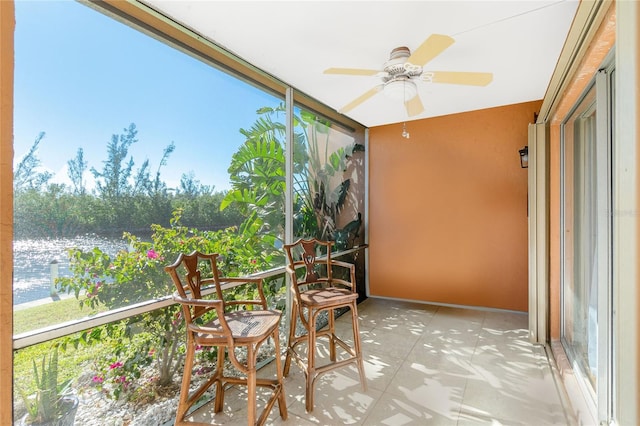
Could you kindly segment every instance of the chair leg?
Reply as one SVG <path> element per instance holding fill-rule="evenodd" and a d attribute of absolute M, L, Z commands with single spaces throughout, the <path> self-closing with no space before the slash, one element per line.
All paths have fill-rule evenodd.
<path fill-rule="evenodd" d="M 289 331 L 285 361 L 283 373 L 284 376 L 287 377 L 289 373 L 291 363 L 292 351 L 294 350 L 293 346 L 294 342 L 298 316 L 299 312 L 299 307 L 297 303 L 294 298 L 294 302 L 292 303 L 290 319 Z"/>
<path fill-rule="evenodd" d="M 309 315 L 308 321 L 309 327 L 307 337 L 307 350 L 308 354 L 307 361 L 306 389 L 305 396 L 306 412 L 312 412 L 314 407 L 314 385 L 316 373 L 315 368 L 316 332 L 316 322 L 317 312 L 309 308 L 308 316 Z"/>
<path fill-rule="evenodd" d="M 280 353 L 279 332 L 277 328 L 273 334 L 275 350 L 276 371 L 277 379 L 279 386 L 278 406 L 280 415 L 283 420 L 287 420 L 288 414 L 285 396 L 283 380 L 283 373 L 281 357 Z"/>
<path fill-rule="evenodd" d="M 335 363 L 336 360 L 336 354 L 335 331 L 335 318 L 334 309 L 328 309 L 328 315 L 329 339 L 329 350 L 330 360 Z"/>
<path fill-rule="evenodd" d="M 352 327 L 354 335 L 354 349 L 356 354 L 357 360 L 357 367 L 359 372 L 362 388 L 366 392 L 367 388 L 366 383 L 366 379 L 362 354 L 361 345 L 360 335 L 359 330 L 359 325 L 357 311 L 357 306 L 355 302 L 351 305 L 352 319 Z"/>
<path fill-rule="evenodd" d="M 247 345 L 247 387 L 248 409 L 248 416 L 247 420 L 249 426 L 255 426 L 257 416 L 256 413 L 257 409 L 256 392 L 256 362 L 255 358 L 256 356 L 253 345 Z"/>
<path fill-rule="evenodd" d="M 189 408 L 188 403 L 191 378 L 193 363 L 195 348 L 193 342 L 188 341 L 187 344 L 187 350 L 185 355 L 184 368 L 178 406 L 176 414 L 176 423 L 181 425 Z"/>
<path fill-rule="evenodd" d="M 217 360 L 214 375 L 218 378 L 216 381 L 216 391 L 214 403 L 214 412 L 218 413 L 222 411 L 224 406 L 224 385 L 222 381 L 223 374 L 225 361 L 225 347 L 220 347 L 220 345 L 217 349 Z"/>

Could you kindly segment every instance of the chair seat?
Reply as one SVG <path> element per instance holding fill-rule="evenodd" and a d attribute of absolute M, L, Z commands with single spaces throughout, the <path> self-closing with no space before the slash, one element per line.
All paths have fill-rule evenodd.
<path fill-rule="evenodd" d="M 281 312 L 277 310 L 262 310 L 260 311 L 235 311 L 225 314 L 225 318 L 231 330 L 235 343 L 240 345 L 250 343 L 261 340 L 272 333 L 274 328 L 278 327 L 281 316 Z M 226 338 L 212 335 L 208 333 L 198 332 L 195 335 L 196 342 L 203 345 L 224 345 L 226 342 Z M 204 327 L 208 327 L 222 330 L 219 320 L 217 319 L 204 324 Z"/>
<path fill-rule="evenodd" d="M 330 306 L 345 303 L 349 303 L 358 298 L 358 294 L 348 289 L 332 287 L 326 287 L 328 288 L 306 290 L 300 293 L 300 299 L 303 304 L 307 306 L 316 307 Z"/>

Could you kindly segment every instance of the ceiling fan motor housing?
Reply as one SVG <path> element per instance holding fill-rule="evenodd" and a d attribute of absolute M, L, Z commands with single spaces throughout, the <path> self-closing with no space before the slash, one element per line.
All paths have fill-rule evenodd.
<path fill-rule="evenodd" d="M 389 60 L 384 63 L 384 70 L 388 75 L 382 79 L 385 82 L 395 79 L 400 76 L 405 76 L 409 78 L 419 76 L 422 72 L 422 66 L 407 63 L 407 59 L 411 56 L 411 52 L 409 48 L 405 46 L 395 48 L 391 51 Z"/>

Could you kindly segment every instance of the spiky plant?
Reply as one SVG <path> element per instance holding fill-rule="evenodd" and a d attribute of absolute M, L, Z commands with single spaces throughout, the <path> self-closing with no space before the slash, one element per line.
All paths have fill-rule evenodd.
<path fill-rule="evenodd" d="M 63 402 L 63 398 L 69 394 L 71 379 L 66 380 L 62 383 L 58 383 L 58 349 L 56 346 L 53 351 L 49 354 L 48 361 L 46 355 L 42 357 L 40 372 L 35 360 L 32 360 L 33 364 L 33 376 L 36 389 L 34 394 L 28 395 L 22 388 L 20 391 L 28 416 L 27 421 L 37 424 L 49 422 L 56 419 L 62 414 Z"/>

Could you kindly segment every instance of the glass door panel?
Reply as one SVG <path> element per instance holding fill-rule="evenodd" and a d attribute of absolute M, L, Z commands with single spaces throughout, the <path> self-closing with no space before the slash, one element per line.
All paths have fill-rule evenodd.
<path fill-rule="evenodd" d="M 563 239 L 562 322 L 562 343 L 585 395 L 600 420 L 605 420 L 610 416 L 611 387 L 610 383 L 611 371 L 611 266 L 612 261 L 611 226 L 611 186 L 611 125 L 612 107 L 610 84 L 612 73 L 607 71 L 599 71 L 596 81 L 575 107 L 569 118 L 562 126 L 563 145 L 562 150 Z"/>
<path fill-rule="evenodd" d="M 565 345 L 569 350 L 574 362 L 587 378 L 593 392 L 597 390 L 597 280 L 597 263 L 595 259 L 597 241 L 594 234 L 597 209 L 595 193 L 595 161 L 596 125 L 595 89 L 591 89 L 564 127 L 565 142 L 565 209 L 564 213 L 565 231 L 564 299 L 563 334 Z"/>

